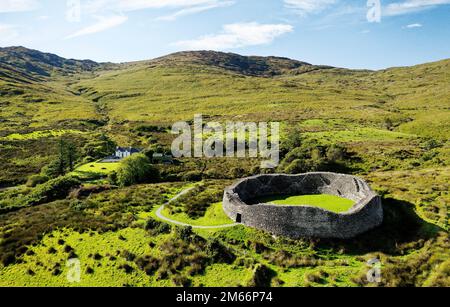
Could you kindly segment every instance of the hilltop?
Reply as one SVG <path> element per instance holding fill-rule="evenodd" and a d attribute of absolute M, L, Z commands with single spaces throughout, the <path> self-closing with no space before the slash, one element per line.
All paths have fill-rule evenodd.
<path fill-rule="evenodd" d="M 326 69 L 332 67 L 324 66 L 317 66 L 307 63 L 283 57 L 279 57 L 271 56 L 267 57 L 257 56 L 243 56 L 238 54 L 210 51 L 186 51 L 172 54 L 152 60 L 148 61 L 149 66 L 157 66 L 170 67 L 184 65 L 202 65 L 215 67 L 241 74 L 251 76 L 271 77 L 286 74 L 296 74 L 308 72 L 320 69 Z"/>
<path fill-rule="evenodd" d="M 82 60 L 66 59 L 50 53 L 46 53 L 18 46 L 20 47 L 12 47 L 0 48 L 0 64 L 3 69 L 11 69 L 13 72 L 21 74 L 29 78 L 30 76 L 37 77 L 49 77 L 58 74 L 66 75 L 70 74 L 79 73 L 85 71 L 91 71 L 102 66 L 100 64 L 90 60 Z"/>

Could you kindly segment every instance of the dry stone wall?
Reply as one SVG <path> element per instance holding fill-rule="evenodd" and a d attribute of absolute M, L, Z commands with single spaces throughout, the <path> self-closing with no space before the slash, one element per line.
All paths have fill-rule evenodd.
<path fill-rule="evenodd" d="M 225 212 L 230 218 L 247 226 L 267 231 L 275 235 L 285 236 L 293 238 L 309 237 L 349 239 L 380 225 L 383 220 L 383 211 L 380 197 L 370 188 L 366 182 L 354 176 L 332 173 L 307 173 L 309 174 L 291 175 L 278 174 L 266 175 L 260 175 L 243 179 L 232 186 L 227 188 L 224 193 L 223 206 Z M 254 203 L 254 200 L 263 197 L 278 195 L 311 195 L 313 194 L 329 194 L 343 197 L 355 201 L 355 205 L 348 211 L 343 213 L 334 213 L 321 208 L 309 206 L 289 206 Z"/>

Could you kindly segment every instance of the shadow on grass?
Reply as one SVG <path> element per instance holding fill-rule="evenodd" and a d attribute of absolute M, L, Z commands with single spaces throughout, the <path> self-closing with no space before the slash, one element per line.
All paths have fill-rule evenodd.
<path fill-rule="evenodd" d="M 74 176 L 80 179 L 85 181 L 88 180 L 96 180 L 100 179 L 108 177 L 107 176 L 107 174 L 104 174 L 95 172 L 81 171 L 78 170 L 73 172 Z"/>
<path fill-rule="evenodd" d="M 421 245 L 426 241 L 435 237 L 442 229 L 435 225 L 427 222 L 420 218 L 414 210 L 414 205 L 405 201 L 390 198 L 382 199 L 384 214 L 384 220 L 382 225 L 359 236 L 353 239 L 347 240 L 335 240 L 323 239 L 318 241 L 316 246 L 321 249 L 342 249 L 348 254 L 360 255 L 375 252 L 382 252 L 386 254 L 395 255 L 401 254 L 402 250 L 406 248 Z"/>

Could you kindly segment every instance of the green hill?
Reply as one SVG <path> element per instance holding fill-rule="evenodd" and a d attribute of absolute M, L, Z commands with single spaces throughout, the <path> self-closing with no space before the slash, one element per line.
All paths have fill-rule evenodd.
<path fill-rule="evenodd" d="M 75 255 L 84 263 L 82 286 L 158 285 L 231 286 L 251 285 L 260 278 L 256 273 L 274 277 L 266 282 L 276 286 L 366 286 L 367 261 L 377 257 L 383 262 L 383 286 L 448 286 L 450 145 L 450 60 L 378 71 L 347 69 L 316 65 L 280 57 L 259 57 L 207 51 L 182 52 L 151 60 L 118 64 L 73 60 L 21 47 L 0 48 L 0 226 L 0 285 L 67 285 L 64 260 Z M 291 241 L 241 226 L 224 229 L 212 229 L 208 227 L 230 223 L 220 208 L 224 188 L 239 178 L 260 173 L 259 161 L 254 159 L 183 159 L 172 165 L 157 165 L 161 183 L 118 188 L 106 185 L 114 181 L 111 172 L 120 166 L 95 163 L 116 145 L 137 147 L 159 152 L 169 151 L 174 136 L 169 133 L 172 124 L 180 120 L 191 121 L 199 112 L 212 121 L 281 121 L 281 163 L 276 172 L 336 171 L 353 174 L 366 179 L 383 198 L 385 221 L 381 227 L 351 241 L 309 240 Z M 80 175 L 84 188 L 72 190 L 78 181 L 62 177 L 40 184 L 59 158 L 70 152 L 74 170 L 64 170 L 71 175 Z M 161 212 L 179 221 L 207 227 L 193 234 L 166 224 L 158 218 L 158 208 L 181 191 L 188 191 Z"/>
<path fill-rule="evenodd" d="M 6 48 L 0 48 L 0 63 L 5 67 L 9 67 L 16 71 L 20 71 L 25 74 L 30 74 L 38 76 L 48 77 L 57 74 L 62 74 L 64 75 L 78 73 L 85 71 L 91 71 L 100 67 L 100 64 L 90 60 L 80 60 L 66 59 L 53 54 L 40 52 L 40 51 L 28 49 L 23 47 L 8 47 Z"/>
<path fill-rule="evenodd" d="M 58 56 L 20 47 L 0 48 L 0 138 L 16 133 L 30 134 L 34 131 L 77 130 L 92 132 L 107 131 L 113 138 L 129 144 L 129 128 L 146 123 L 168 127 L 177 120 L 192 120 L 194 114 L 201 113 L 205 116 L 218 120 L 233 119 L 251 121 L 280 121 L 290 125 L 314 120 L 339 122 L 342 130 L 365 127 L 386 130 L 408 133 L 412 135 L 447 140 L 450 133 L 448 122 L 450 117 L 449 100 L 450 60 L 410 67 L 396 68 L 379 71 L 364 71 L 318 66 L 286 58 L 270 57 L 248 57 L 227 53 L 203 51 L 177 53 L 153 60 L 120 64 L 101 64 L 90 61 L 67 60 Z M 4 151 L 21 149 L 29 160 L 28 146 L 16 142 L 4 144 Z M 37 162 L 34 171 L 43 165 Z M 15 168 L 12 164 L 5 169 Z"/>

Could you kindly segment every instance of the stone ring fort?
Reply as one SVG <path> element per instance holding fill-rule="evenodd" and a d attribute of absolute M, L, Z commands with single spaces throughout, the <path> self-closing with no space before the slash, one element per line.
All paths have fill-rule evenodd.
<path fill-rule="evenodd" d="M 262 175 L 246 178 L 225 189 L 223 203 L 224 211 L 230 218 L 239 223 L 269 232 L 275 235 L 285 236 L 293 238 L 308 237 L 349 239 L 378 226 L 383 222 L 383 211 L 380 197 L 372 190 L 366 182 L 359 178 L 348 175 L 332 173 L 317 173 L 286 175 L 280 174 Z M 265 203 L 255 203 L 255 200 L 267 197 L 281 195 L 313 195 L 316 194 L 327 194 L 346 198 L 356 203 L 346 212 L 340 213 L 332 212 L 318 207 L 308 206 L 277 205 Z"/>

